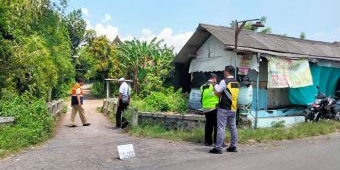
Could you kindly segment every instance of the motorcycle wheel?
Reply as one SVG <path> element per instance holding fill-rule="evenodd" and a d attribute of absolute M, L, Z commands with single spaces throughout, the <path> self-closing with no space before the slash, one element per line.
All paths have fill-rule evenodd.
<path fill-rule="evenodd" d="M 314 122 L 318 122 L 322 114 L 319 112 L 317 112 L 314 116 Z"/>
<path fill-rule="evenodd" d="M 314 120 L 314 113 L 312 110 L 311 112 L 307 112 L 305 115 L 305 122 L 313 122 Z"/>

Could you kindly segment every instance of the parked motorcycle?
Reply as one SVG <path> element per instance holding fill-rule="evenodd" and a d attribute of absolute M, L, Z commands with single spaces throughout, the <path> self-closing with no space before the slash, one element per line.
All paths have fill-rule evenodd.
<path fill-rule="evenodd" d="M 328 97 L 323 93 L 320 90 L 319 86 L 317 86 L 318 92 L 313 103 L 311 105 L 310 110 L 305 116 L 306 123 L 307 122 L 318 122 L 320 118 L 323 119 L 327 119 L 340 120 L 340 99 L 338 98 Z"/>

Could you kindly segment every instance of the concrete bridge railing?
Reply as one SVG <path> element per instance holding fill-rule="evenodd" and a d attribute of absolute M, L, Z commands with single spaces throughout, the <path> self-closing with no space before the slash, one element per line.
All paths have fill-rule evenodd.
<path fill-rule="evenodd" d="M 108 115 L 112 113 L 112 114 L 116 113 L 117 108 L 117 104 L 118 100 L 117 98 L 106 98 L 108 99 L 104 99 L 102 109 L 101 107 L 101 112 L 105 114 L 106 115 Z"/>
<path fill-rule="evenodd" d="M 49 113 L 53 116 L 55 116 L 63 110 L 64 104 L 63 100 L 61 99 L 57 100 L 54 100 L 50 102 L 47 102 L 46 104 L 48 108 Z"/>
<path fill-rule="evenodd" d="M 133 112 L 131 116 L 131 125 L 136 125 L 145 123 L 154 124 L 159 124 L 164 126 L 170 129 L 190 129 L 204 126 L 205 121 L 205 117 L 203 115 L 191 114 L 179 115 L 181 114 L 170 114 L 164 113 L 158 112 L 160 113 L 153 112 L 155 113 L 149 112 L 140 112 L 136 109 L 129 107 L 128 111 Z M 109 99 L 104 99 L 102 109 L 101 107 L 101 112 L 107 115 L 114 114 L 116 113 L 117 105 L 117 98 L 107 98 Z"/>
<path fill-rule="evenodd" d="M 13 123 L 15 120 L 15 118 L 13 117 L 0 117 L 0 124 L 11 123 Z"/>

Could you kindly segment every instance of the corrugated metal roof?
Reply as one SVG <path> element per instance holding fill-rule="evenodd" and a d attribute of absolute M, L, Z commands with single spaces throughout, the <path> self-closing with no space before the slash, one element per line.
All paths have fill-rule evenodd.
<path fill-rule="evenodd" d="M 271 34 L 258 33 L 251 31 L 243 30 L 239 33 L 238 40 L 238 46 L 239 50 L 243 50 L 256 52 L 260 52 L 270 54 L 275 54 L 281 56 L 296 58 L 310 58 L 331 60 L 340 61 L 340 42 L 331 43 L 318 41 L 306 40 L 295 38 Z M 211 34 L 224 43 L 226 47 L 233 49 L 235 41 L 235 30 L 231 28 L 221 26 L 217 26 L 205 24 L 199 24 L 199 25 L 196 31 L 180 51 L 175 58 L 174 62 L 184 63 L 188 61 L 204 43 Z"/>

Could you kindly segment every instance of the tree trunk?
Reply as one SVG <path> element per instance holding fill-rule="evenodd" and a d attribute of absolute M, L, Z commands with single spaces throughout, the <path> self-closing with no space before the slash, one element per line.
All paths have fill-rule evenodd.
<path fill-rule="evenodd" d="M 139 95 L 139 91 L 138 76 L 138 65 L 136 65 L 134 71 L 134 81 L 133 79 L 134 82 L 136 94 Z"/>

